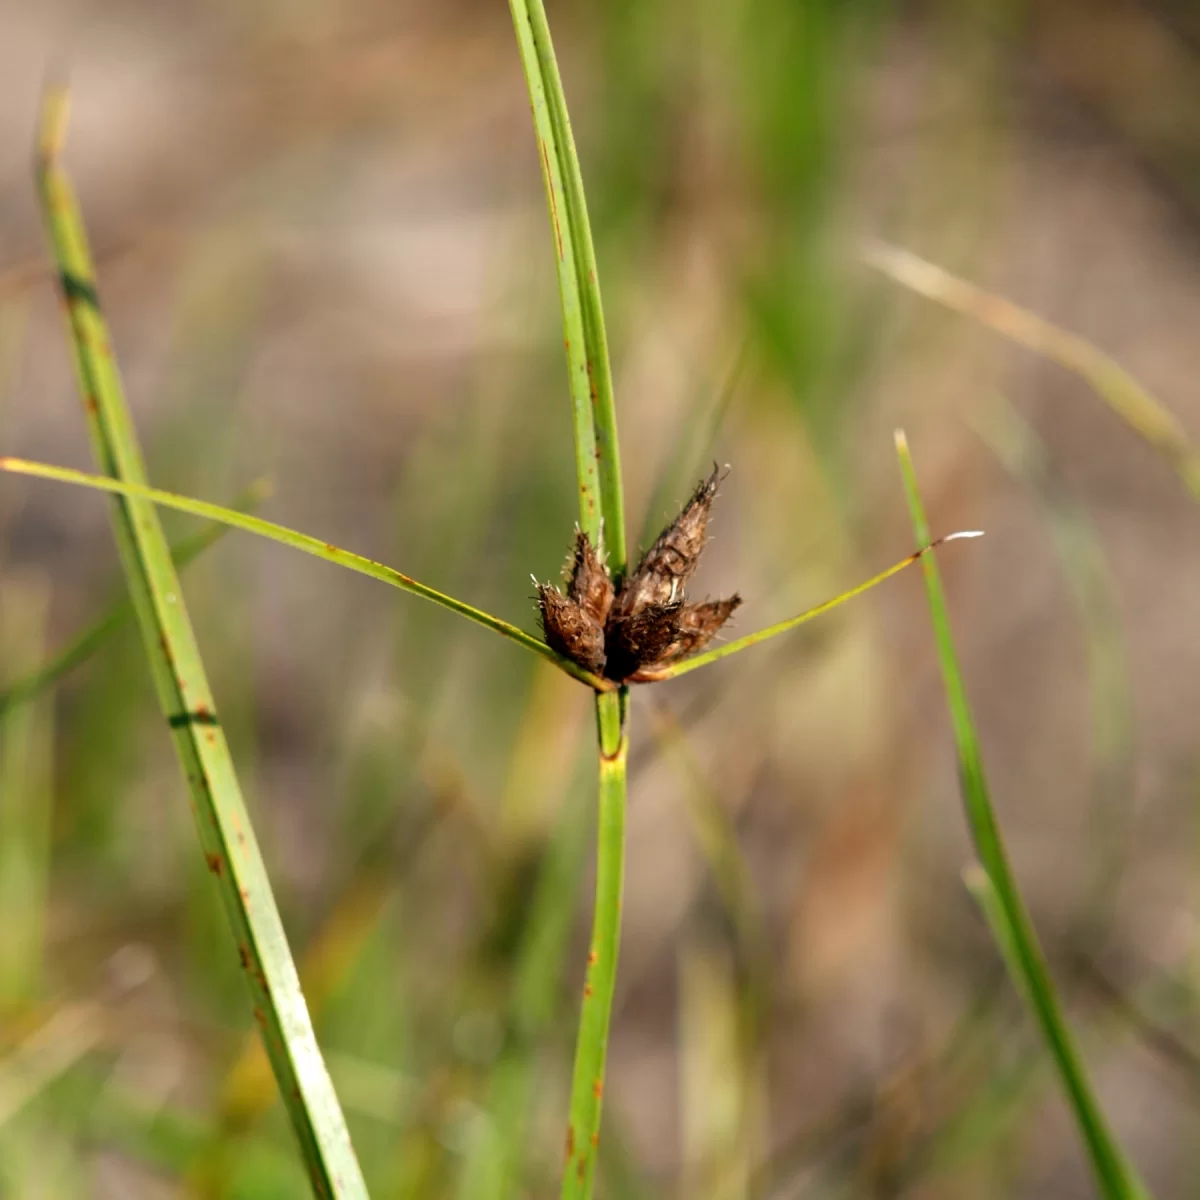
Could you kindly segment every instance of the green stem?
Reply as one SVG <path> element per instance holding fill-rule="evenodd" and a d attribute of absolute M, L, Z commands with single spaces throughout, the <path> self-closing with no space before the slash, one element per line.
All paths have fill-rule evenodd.
<path fill-rule="evenodd" d="M 619 947 L 623 890 L 628 746 L 625 728 L 628 694 L 625 689 L 596 697 L 600 751 L 599 774 L 597 871 L 593 925 L 578 1033 L 561 1195 L 564 1200 L 585 1200 L 592 1195 L 602 1106 L 609 1033 Z"/>
<path fill-rule="evenodd" d="M 658 681 L 677 677 L 739 652 L 759 643 L 789 631 L 826 613 L 873 588 L 912 565 L 936 547 L 952 540 L 982 536 L 979 531 L 962 531 L 939 538 L 860 584 L 802 613 L 713 649 L 672 664 L 654 672 L 651 677 L 648 672 L 638 677 L 647 681 Z"/>
<path fill-rule="evenodd" d="M 1066 1019 L 1036 934 L 1012 872 L 991 801 L 973 720 L 953 641 L 946 602 L 934 556 L 930 555 L 923 561 L 930 611 L 958 753 L 961 790 L 970 832 L 995 899 L 986 909 L 1018 988 L 1027 999 L 1048 1046 L 1082 1134 L 1101 1193 L 1108 1200 L 1142 1200 L 1148 1195 L 1118 1146 L 1092 1089 L 1079 1051 Z M 929 530 L 906 438 L 898 431 L 895 441 L 916 539 L 923 548 L 929 544 Z"/>
<path fill-rule="evenodd" d="M 253 1012 L 306 1165 L 315 1196 L 365 1200 L 367 1192 L 340 1107 L 319 1048 L 264 863 L 244 801 L 162 527 L 153 505 L 126 492 L 112 506 L 114 532 L 158 697 L 186 779 L 205 861 L 224 903 L 234 937 L 229 951 L 237 954 L 249 991 Z M 77 379 L 94 454 L 101 470 L 125 482 L 116 491 L 144 484 L 145 468 L 102 309 L 86 233 L 71 183 L 59 160 L 67 112 L 67 93 L 53 90 L 46 98 L 36 169 L 42 204 L 65 307 Z"/>
<path fill-rule="evenodd" d="M 92 475 L 72 469 L 7 457 L 0 457 L 0 470 L 63 482 L 120 495 L 151 501 L 155 504 L 205 518 L 264 537 L 386 583 L 435 603 L 503 636 L 553 663 L 566 673 L 599 691 L 613 691 L 616 685 L 591 673 L 557 654 L 539 639 L 513 625 L 417 581 L 390 567 L 321 540 L 255 516 L 204 501 L 178 495 L 131 481 Z"/>

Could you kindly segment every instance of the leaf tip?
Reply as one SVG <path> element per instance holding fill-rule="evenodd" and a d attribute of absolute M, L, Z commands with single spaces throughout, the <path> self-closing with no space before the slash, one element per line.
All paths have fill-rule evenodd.
<path fill-rule="evenodd" d="M 965 539 L 978 538 L 984 536 L 985 531 L 981 530 L 969 530 L 967 531 L 958 531 L 944 536 L 941 540 L 947 542 L 958 539 Z"/>
<path fill-rule="evenodd" d="M 51 75 L 44 87 L 38 142 L 38 154 L 44 161 L 51 162 L 59 156 L 65 142 L 70 108 L 70 91 L 65 83 Z"/>

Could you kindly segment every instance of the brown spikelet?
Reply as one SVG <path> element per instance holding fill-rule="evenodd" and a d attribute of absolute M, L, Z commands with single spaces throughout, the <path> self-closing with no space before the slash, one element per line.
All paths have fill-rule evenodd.
<path fill-rule="evenodd" d="M 643 658 L 636 669 L 627 676 L 633 682 L 648 682 L 656 679 L 663 668 L 704 648 L 710 643 L 741 603 L 740 595 L 735 594 L 730 598 L 679 607 L 673 617 L 673 639 L 655 658 Z"/>
<path fill-rule="evenodd" d="M 577 530 L 573 558 L 568 587 L 568 597 L 587 612 L 593 619 L 603 626 L 607 620 L 613 603 L 614 590 L 605 565 L 599 554 L 592 546 L 586 533 Z"/>
<path fill-rule="evenodd" d="M 627 615 L 614 611 L 606 628 L 607 676 L 621 682 L 633 678 L 643 665 L 659 662 L 678 641 L 678 617 L 681 605 L 651 605 Z"/>
<path fill-rule="evenodd" d="M 712 474 L 700 483 L 676 519 L 658 537 L 616 593 L 604 561 L 585 533 L 577 531 L 572 555 L 568 562 L 566 596 L 552 586 L 538 584 L 538 601 L 546 644 L 584 668 L 618 682 L 647 682 L 661 677 L 661 672 L 672 663 L 707 646 L 741 603 L 740 596 L 697 604 L 686 603 L 686 585 L 694 573 L 706 544 L 709 515 L 720 481 L 720 470 L 714 466 Z"/>
<path fill-rule="evenodd" d="M 666 606 L 682 603 L 685 586 L 696 568 L 707 540 L 707 528 L 711 509 L 720 481 L 719 469 L 716 465 L 708 478 L 700 483 L 680 514 L 659 536 L 642 558 L 635 571 L 625 580 L 614 606 L 615 615 L 628 616 L 637 613 L 648 606 Z"/>
<path fill-rule="evenodd" d="M 560 654 L 597 675 L 604 671 L 606 659 L 604 626 L 584 608 L 549 585 L 537 584 L 538 598 L 542 628 L 547 645 Z"/>

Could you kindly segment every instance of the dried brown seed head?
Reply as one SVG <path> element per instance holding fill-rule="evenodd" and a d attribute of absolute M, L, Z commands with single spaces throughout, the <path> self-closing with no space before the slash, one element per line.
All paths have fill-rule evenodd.
<path fill-rule="evenodd" d="M 602 626 L 607 621 L 613 602 L 614 590 L 605 565 L 598 551 L 593 548 L 587 534 L 577 530 L 568 583 L 568 597 L 583 609 Z"/>
<path fill-rule="evenodd" d="M 707 528 L 711 509 L 720 481 L 719 467 L 714 466 L 711 475 L 700 484 L 677 518 L 663 531 L 645 554 L 634 572 L 624 582 L 614 606 L 615 612 L 630 616 L 649 605 L 668 605 L 682 603 L 685 586 L 696 568 L 707 540 Z"/>
<path fill-rule="evenodd" d="M 677 641 L 679 605 L 648 605 L 631 614 L 613 613 L 606 628 L 607 676 L 622 682 L 633 677 L 643 665 L 659 661 Z"/>
<path fill-rule="evenodd" d="M 654 660 L 644 659 L 629 678 L 640 684 L 659 677 L 658 672 L 690 654 L 695 654 L 708 645 L 742 602 L 742 596 L 735 594 L 724 600 L 707 600 L 700 604 L 683 605 L 673 614 L 674 635 L 670 644 Z"/>
<path fill-rule="evenodd" d="M 604 625 L 584 608 L 549 585 L 537 584 L 542 629 L 547 645 L 558 653 L 593 673 L 599 674 L 604 671 L 606 661 Z"/>
<path fill-rule="evenodd" d="M 697 488 L 677 518 L 663 531 L 616 593 L 604 562 L 586 534 L 577 530 L 574 548 L 566 568 L 567 588 L 565 597 L 556 587 L 538 584 L 538 599 L 545 640 L 552 649 L 588 670 L 618 682 L 649 681 L 658 678 L 668 665 L 707 646 L 741 602 L 739 596 L 693 605 L 686 604 L 685 590 L 706 544 L 709 515 L 720 481 L 717 467 Z"/>

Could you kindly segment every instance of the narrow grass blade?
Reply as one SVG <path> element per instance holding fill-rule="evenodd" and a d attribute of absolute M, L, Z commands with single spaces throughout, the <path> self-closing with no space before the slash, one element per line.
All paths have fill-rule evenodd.
<path fill-rule="evenodd" d="M 614 578 L 624 574 L 627 564 L 624 505 L 614 399 L 595 257 L 581 174 L 548 25 L 541 0 L 509 0 L 532 109 L 553 234 L 571 392 L 581 529 L 605 549 Z M 562 1196 L 586 1200 L 592 1194 L 608 1037 L 618 949 L 624 868 L 628 691 L 623 687 L 618 693 L 596 694 L 599 747 L 599 825 L 594 923 L 576 1049 Z"/>
<path fill-rule="evenodd" d="M 553 235 L 573 410 L 576 461 L 580 498 L 580 527 L 598 545 L 603 525 L 603 541 L 613 575 L 625 572 L 627 555 L 622 482 L 612 380 L 594 250 L 580 168 L 546 16 L 541 0 L 509 0 L 530 99 Z"/>
<path fill-rule="evenodd" d="M 133 603 L 127 596 L 114 603 L 100 616 L 48 661 L 4 685 L 0 690 L 0 717 L 10 710 L 34 699 L 55 685 L 92 656 L 110 636 L 135 618 Z M 230 526 L 215 523 L 171 547 L 171 557 L 177 569 L 185 568 L 230 531 Z M 235 503 L 236 509 L 250 509 L 256 506 L 267 490 L 266 485 L 261 482 L 252 485 Z"/>
<path fill-rule="evenodd" d="M 617 695 L 600 695 L 597 700 L 600 751 L 599 774 L 597 873 L 593 924 L 577 1040 L 566 1142 L 566 1159 L 561 1192 L 562 1200 L 585 1200 L 593 1193 L 610 1024 L 620 937 L 623 885 L 628 743 L 625 732 L 626 690 Z"/>
<path fill-rule="evenodd" d="M 652 677 L 654 681 L 670 679 L 707 665 L 794 629 L 826 613 L 866 592 L 907 568 L 938 546 L 953 540 L 983 536 L 981 531 L 960 531 L 943 536 L 853 588 L 798 615 L 720 646 L 655 671 Z M 643 671 L 642 677 L 649 679 L 649 675 Z"/>
<path fill-rule="evenodd" d="M 283 927 L 228 750 L 157 512 L 145 497 L 124 496 L 112 506 L 114 530 L 159 698 L 189 785 L 202 848 L 224 902 L 267 1051 L 316 1195 L 362 1199 L 367 1191 L 325 1063 L 321 1057 Z M 55 90 L 46 99 L 37 164 L 38 183 L 69 324 L 75 366 L 94 453 L 102 469 L 135 485 L 144 482 L 145 470 L 98 297 L 91 257 L 72 186 L 58 159 L 65 131 L 67 93 Z"/>
<path fill-rule="evenodd" d="M 136 482 L 94 475 L 72 469 L 3 456 L 0 460 L 0 470 L 64 482 L 141 500 L 205 518 L 261 536 L 383 582 L 428 600 L 496 632 L 553 663 L 572 676 L 600 691 L 615 689 L 613 683 L 592 674 L 556 654 L 538 638 L 504 621 L 435 590 L 385 565 L 261 518 L 204 501 L 177 495 Z"/>
<path fill-rule="evenodd" d="M 1111 1200 L 1144 1199 L 1148 1195 L 1118 1147 L 1096 1099 L 1011 869 L 990 799 L 974 725 L 953 642 L 945 599 L 935 561 L 931 555 L 923 563 L 929 605 L 957 747 L 961 787 L 967 819 L 979 858 L 996 898 L 988 916 L 1004 925 L 999 944 L 1045 1038 L 1082 1135 L 1101 1195 Z M 898 431 L 896 445 L 916 538 L 921 547 L 929 544 L 929 531 L 906 438 Z"/>
<path fill-rule="evenodd" d="M 1200 457 L 1179 422 L 1147 389 L 1117 362 L 1090 343 L 1055 326 L 1007 300 L 980 289 L 908 251 L 877 242 L 865 248 L 865 262 L 905 287 L 975 320 L 998 333 L 1054 361 L 1086 381 L 1120 419 L 1165 456 L 1193 497 L 1200 501 Z"/>
<path fill-rule="evenodd" d="M 1094 769 L 1089 878 L 1079 917 L 1080 931 L 1089 944 L 1098 945 L 1113 916 L 1123 869 L 1127 861 L 1134 786 L 1134 719 L 1131 682 L 1116 586 L 1099 534 L 1079 498 L 1073 494 L 1036 431 L 1005 398 L 996 395 L 971 417 L 973 426 L 1007 470 L 1030 490 L 1044 515 L 1068 585 L 1075 598 L 1085 639 L 1090 689 Z"/>
<path fill-rule="evenodd" d="M 517 951 L 505 1049 L 492 1070 L 486 1106 L 488 1117 L 464 1164 L 457 1188 L 458 1200 L 506 1200 L 519 1192 L 534 1090 L 538 1042 L 554 1016 L 588 844 L 589 806 L 578 802 L 580 780 L 566 790 L 557 822 L 538 871 L 537 884 Z"/>

